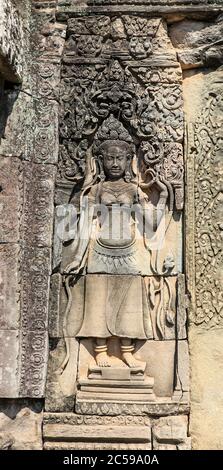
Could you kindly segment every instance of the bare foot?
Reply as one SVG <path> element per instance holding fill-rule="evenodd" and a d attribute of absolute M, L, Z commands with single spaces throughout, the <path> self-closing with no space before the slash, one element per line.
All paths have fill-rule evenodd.
<path fill-rule="evenodd" d="M 100 367 L 111 367 L 111 364 L 107 352 L 103 351 L 103 352 L 96 353 L 96 357 L 95 357 L 97 365 Z"/>
<path fill-rule="evenodd" d="M 133 354 L 130 352 L 122 352 L 122 357 L 124 362 L 131 368 L 141 368 L 144 372 L 146 364 L 147 363 L 138 360 L 134 358 Z"/>

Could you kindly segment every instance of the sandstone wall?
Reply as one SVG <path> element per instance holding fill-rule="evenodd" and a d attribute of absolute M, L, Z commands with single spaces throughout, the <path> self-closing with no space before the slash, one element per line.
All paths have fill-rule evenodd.
<path fill-rule="evenodd" d="M 41 425 L 44 415 L 44 436 L 45 448 L 58 445 L 49 443 L 55 438 L 61 440 L 59 448 L 67 448 L 66 438 L 73 440 L 72 428 L 74 424 L 80 441 L 75 444 L 78 448 L 92 448 L 92 443 L 85 443 L 89 424 L 95 433 L 109 423 L 106 413 L 95 421 L 92 417 L 71 413 L 74 399 L 62 397 L 58 384 L 48 382 L 48 394 L 56 396 L 53 406 L 47 397 L 46 405 L 47 413 L 43 414 L 49 352 L 48 331 L 59 331 L 59 323 L 55 327 L 55 319 L 49 312 L 50 276 L 53 270 L 52 259 L 54 212 L 55 186 L 59 163 L 59 112 L 61 69 L 67 30 L 67 20 L 79 12 L 81 17 L 90 11 L 92 15 L 110 13 L 118 16 L 128 13 L 160 16 L 167 25 L 168 47 L 173 48 L 178 67 L 182 67 L 185 122 L 185 161 L 186 169 L 185 188 L 186 204 L 184 230 L 186 289 L 185 301 L 187 306 L 190 362 L 190 415 L 189 434 L 187 421 L 188 407 L 182 407 L 182 416 L 166 416 L 173 413 L 170 406 L 166 415 L 154 420 L 154 407 L 149 417 L 123 417 L 123 431 L 128 427 L 127 447 L 138 448 L 135 431 L 139 427 L 145 435 L 144 448 L 151 448 L 151 435 L 154 449 L 189 448 L 191 436 L 193 449 L 222 449 L 222 340 L 222 261 L 221 257 L 222 235 L 221 211 L 222 133 L 222 1 L 189 1 L 184 0 L 118 1 L 30 0 L 0 0 L 0 265 L 1 270 L 0 285 L 0 447 L 6 449 L 42 449 Z M 55 345 L 59 337 L 58 348 L 63 355 L 62 338 L 53 334 L 48 374 L 55 365 Z M 119 437 L 115 415 L 104 448 L 109 448 L 109 438 Z M 186 371 L 187 355 L 181 355 L 181 370 Z M 56 192 L 56 198 L 66 197 L 66 190 L 63 194 Z M 62 412 L 70 408 L 65 422 Z M 102 448 L 100 437 L 94 448 Z M 57 284 L 56 274 L 51 280 Z"/>

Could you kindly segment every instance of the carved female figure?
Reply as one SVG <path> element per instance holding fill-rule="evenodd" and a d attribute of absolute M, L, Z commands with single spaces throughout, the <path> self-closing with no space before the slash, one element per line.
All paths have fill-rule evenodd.
<path fill-rule="evenodd" d="M 96 159 L 98 167 L 98 181 L 85 191 L 88 203 L 88 210 L 83 219 L 82 227 L 74 258 L 66 268 L 65 272 L 70 275 L 77 275 L 84 271 L 85 281 L 85 298 L 83 316 L 81 326 L 76 336 L 80 338 L 94 338 L 94 347 L 96 363 L 101 367 L 108 367 L 112 364 L 107 351 L 107 338 L 114 336 L 120 339 L 121 360 L 131 368 L 144 366 L 133 357 L 135 339 L 147 339 L 153 337 L 152 327 L 144 278 L 140 273 L 137 257 L 136 228 L 137 220 L 133 208 L 142 209 L 146 201 L 146 194 L 142 192 L 135 182 L 132 167 L 133 150 L 128 133 L 122 128 L 119 133 L 119 139 L 114 139 L 111 132 L 97 147 Z M 167 191 L 165 185 L 159 181 L 153 181 L 159 193 L 159 203 L 164 209 L 167 199 Z"/>

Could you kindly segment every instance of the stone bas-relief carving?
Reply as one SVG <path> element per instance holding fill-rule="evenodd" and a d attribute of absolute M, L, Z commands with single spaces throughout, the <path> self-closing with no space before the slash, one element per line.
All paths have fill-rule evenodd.
<path fill-rule="evenodd" d="M 188 281 L 192 298 L 190 313 L 191 321 L 198 325 L 206 325 L 207 328 L 218 327 L 222 325 L 223 308 L 222 299 L 222 219 L 222 177 L 221 173 L 222 163 L 222 125 L 223 121 L 222 104 L 222 85 L 223 79 L 222 66 L 214 73 L 210 74 L 209 92 L 204 81 L 203 108 L 196 117 L 195 122 L 188 124 L 191 126 L 188 153 L 188 161 L 189 171 L 191 171 L 191 162 L 193 158 L 194 197 L 195 203 L 190 199 L 189 203 L 193 205 L 193 213 L 188 216 L 188 223 L 193 223 L 192 216 L 196 222 L 195 233 L 195 248 L 191 266 L 195 266 L 193 274 L 191 267 L 189 272 L 191 275 Z M 195 285 L 192 284 L 195 279 Z"/>
<path fill-rule="evenodd" d="M 124 15 L 119 18 L 115 16 L 79 17 L 69 19 L 64 51 L 60 90 L 60 156 L 57 177 L 57 202 L 53 261 L 55 273 L 52 278 L 51 295 L 50 334 L 53 339 L 48 382 L 47 409 L 53 411 L 71 411 L 75 394 L 76 409 L 83 410 L 95 402 L 99 410 L 108 403 L 117 405 L 122 414 L 128 403 L 131 414 L 136 403 L 140 414 L 142 404 L 159 402 L 163 404 L 179 401 L 187 405 L 188 386 L 181 387 L 180 379 L 185 362 L 178 377 L 175 358 L 179 351 L 177 340 L 186 339 L 185 320 L 184 277 L 182 271 L 181 214 L 184 202 L 183 179 L 183 153 L 182 149 L 183 127 L 181 75 L 175 53 L 167 34 L 166 24 L 160 17 L 155 19 Z M 170 358 L 163 365 L 165 378 L 163 382 L 150 364 L 157 356 Z M 68 218 L 75 208 L 77 212 L 76 230 Z M 163 348 L 156 350 L 155 341 L 163 343 Z M 55 393 L 55 403 L 50 402 L 50 393 Z M 80 351 L 77 357 L 77 343 L 80 342 Z"/>
<path fill-rule="evenodd" d="M 191 376 L 190 384 L 191 396 L 190 432 L 193 437 L 193 449 L 222 449 L 221 422 L 221 416 L 218 412 L 221 408 L 221 396 L 218 391 L 222 388 L 222 375 L 219 368 L 219 360 L 222 356 L 222 219 L 222 91 L 223 78 L 222 66 L 203 74 L 201 70 L 193 74 L 187 73 L 185 80 L 185 106 L 187 113 L 188 133 L 188 152 L 187 156 L 188 168 L 188 184 L 187 221 L 189 232 L 187 248 L 187 266 L 188 286 L 191 298 L 189 309 L 190 329 L 189 327 Z M 201 416 L 210 408 L 204 426 L 200 427 Z M 197 106 L 191 106 L 191 89 L 193 93 L 193 99 Z M 189 246 L 195 246 L 191 252 Z M 214 406 L 209 408 L 211 402 Z"/>
<path fill-rule="evenodd" d="M 2 205 L 1 230 L 3 273 L 0 280 L 1 298 L 1 337 L 7 351 L 0 350 L 2 372 L 1 397 L 31 396 L 36 404 L 37 398 L 46 396 L 45 410 L 57 412 L 50 416 L 45 413 L 44 448 L 83 449 L 187 449 L 190 444 L 187 427 L 189 379 L 186 309 L 188 305 L 194 335 L 191 340 L 192 376 L 193 384 L 191 430 L 194 448 L 222 446 L 218 415 L 214 432 L 210 432 L 210 410 L 221 408 L 220 368 L 215 358 L 221 357 L 220 240 L 219 205 L 220 201 L 219 162 L 220 69 L 216 73 L 218 85 L 214 89 L 209 83 L 202 99 L 204 103 L 188 128 L 189 141 L 186 150 L 188 169 L 186 193 L 190 220 L 185 229 L 191 244 L 186 256 L 186 287 L 182 257 L 182 212 L 184 200 L 183 161 L 183 121 L 182 68 L 187 79 L 187 69 L 206 67 L 198 72 L 209 80 L 209 67 L 215 68 L 222 64 L 220 35 L 222 27 L 219 2 L 193 2 L 156 0 L 152 2 L 116 0 L 85 2 L 85 7 L 74 1 L 33 2 L 31 24 L 28 9 L 21 15 L 13 9 L 29 6 L 29 0 L 18 2 L 5 0 L 0 22 L 0 97 L 7 101 L 7 110 L 0 124 L 2 161 L 0 188 Z M 32 404 L 24 398 L 13 412 L 14 403 L 2 408 L 0 446 L 4 448 L 41 448 L 41 411 L 32 410 Z M 106 200 L 106 215 L 94 212 L 90 225 L 97 238 L 86 237 L 81 252 L 79 239 L 68 234 L 73 208 L 77 210 L 78 230 L 86 212 L 82 202 L 86 196 L 94 206 L 96 198 Z M 153 209 L 153 225 L 160 231 L 165 214 L 165 243 L 158 253 L 151 247 L 150 216 L 146 227 L 139 229 L 140 216 Z M 122 178 L 110 178 L 106 162 L 111 155 L 124 172 Z M 108 229 L 114 218 L 116 222 L 113 244 L 101 232 L 101 220 Z M 122 246 L 116 246 L 121 221 L 121 227 L 128 227 L 127 239 L 122 237 Z M 189 83 L 191 109 L 195 108 L 196 94 Z M 52 238 L 55 175 L 56 179 L 55 202 L 55 230 Z M 133 200 L 139 210 L 129 214 L 128 207 Z M 18 82 L 23 78 L 23 83 L 15 89 L 7 80 Z M 105 129 L 113 126 L 113 134 L 101 136 Z M 50 308 L 48 312 L 49 279 L 51 275 Z M 27 56 L 28 41 L 27 30 L 31 35 L 31 46 Z M 53 239 L 53 276 L 50 270 Z M 121 209 L 111 216 L 113 208 L 119 204 Z M 48 366 L 47 388 L 44 388 L 47 362 Z M 50 351 L 48 359 L 48 327 L 50 339 Z M 205 375 L 201 370 L 202 359 L 205 363 Z M 195 160 L 196 181 L 192 169 Z M 161 215 L 156 209 L 161 201 Z M 203 427 L 203 414 L 208 418 Z M 197 202 L 194 208 L 194 187 Z"/>
<path fill-rule="evenodd" d="M 99 367 L 111 367 L 107 353 L 106 338 L 116 336 L 121 338 L 121 350 L 123 362 L 131 368 L 144 367 L 133 358 L 132 338 L 147 339 L 152 337 L 152 328 L 148 308 L 146 312 L 145 286 L 142 278 L 138 275 L 139 269 L 137 265 L 136 230 L 133 217 L 129 212 L 134 204 L 138 204 L 143 195 L 131 181 L 132 166 L 131 157 L 131 148 L 125 139 L 124 128 L 120 127 L 119 135 L 123 135 L 123 140 L 105 140 L 98 148 L 99 158 L 98 162 L 101 167 L 100 182 L 91 188 L 88 196 L 89 212 L 96 209 L 97 202 L 105 207 L 107 213 L 94 221 L 94 213 L 92 225 L 95 221 L 96 231 L 93 241 L 90 215 L 87 220 L 87 227 L 90 232 L 90 241 L 81 239 L 77 247 L 77 255 L 74 254 L 74 261 L 65 268 L 65 272 L 79 274 L 85 253 L 89 249 L 85 289 L 85 308 L 83 321 L 80 330 L 76 332 L 78 337 L 96 337 L 96 362 Z M 167 197 L 167 190 L 162 182 L 154 181 L 160 194 L 159 202 L 165 205 Z M 103 124 L 110 135 L 116 131 L 118 123 L 111 121 Z M 98 297 L 94 307 L 93 294 L 97 278 Z M 107 274 L 96 277 L 92 274 L 99 272 Z M 126 225 L 121 233 L 121 223 Z M 111 217 L 116 218 L 113 223 Z"/>

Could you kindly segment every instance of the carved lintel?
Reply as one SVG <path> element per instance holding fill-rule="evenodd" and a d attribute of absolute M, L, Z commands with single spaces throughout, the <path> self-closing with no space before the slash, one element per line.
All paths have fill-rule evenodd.
<path fill-rule="evenodd" d="M 205 5 L 205 9 L 202 1 L 198 2 L 194 2 L 185 0 L 176 0 L 170 4 L 167 0 L 158 0 L 152 4 L 148 4 L 147 0 L 107 0 L 105 5 L 104 0 L 99 0 L 97 2 L 94 0 L 88 2 L 87 13 L 90 15 L 99 14 L 107 14 L 108 8 L 109 6 L 109 11 L 114 14 L 120 13 L 125 14 L 143 14 L 171 16 L 174 14 L 182 14 L 186 15 L 191 14 L 197 14 L 199 19 L 204 19 L 221 11 L 221 7 L 217 1 L 218 0 L 209 0 L 209 3 Z M 70 0 L 70 4 L 64 5 L 64 2 L 58 5 L 56 17 L 60 21 L 64 21 L 70 17 L 83 16 L 86 12 L 86 2 L 77 4 Z"/>

